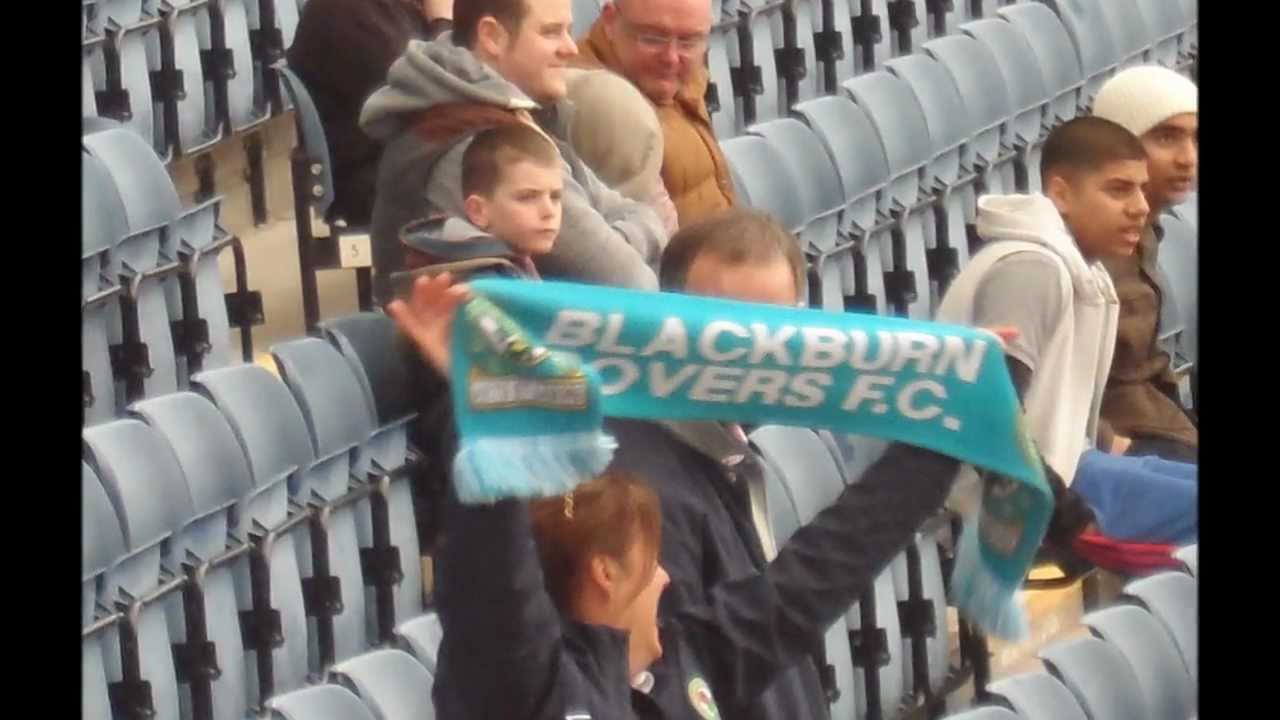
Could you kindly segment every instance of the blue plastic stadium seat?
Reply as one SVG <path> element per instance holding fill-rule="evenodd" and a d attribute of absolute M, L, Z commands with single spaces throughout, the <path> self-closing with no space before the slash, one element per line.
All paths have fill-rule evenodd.
<path fill-rule="evenodd" d="M 1073 694 L 1061 681 L 1044 671 L 1036 671 L 1007 677 L 990 684 L 987 689 L 990 695 L 1006 704 L 1027 720 L 1087 720 L 1085 713 Z"/>
<path fill-rule="evenodd" d="M 413 656 L 398 649 L 381 649 L 350 659 L 335 666 L 330 674 L 333 680 L 355 693 L 369 708 L 377 720 L 432 720 L 436 717 L 432 696 L 433 676 Z"/>
<path fill-rule="evenodd" d="M 151 74 L 162 69 L 161 54 L 160 18 L 153 7 L 148 7 L 140 0 L 101 0 L 96 10 L 101 20 L 105 64 L 102 78 L 95 77 L 97 114 L 118 120 L 139 137 L 166 161 L 170 156 L 167 142 L 163 106 L 154 101 Z"/>
<path fill-rule="evenodd" d="M 1024 192 L 1040 192 L 1039 165 L 1040 147 L 1045 137 L 1044 129 L 1054 95 L 1045 84 L 1045 77 L 1036 54 L 1021 32 L 1005 21 L 997 19 L 983 19 L 967 23 L 960 29 L 990 50 L 996 60 L 1008 89 L 1014 115 L 1009 121 L 1009 138 L 1018 155 L 1017 163 L 1020 175 L 1018 189 Z"/>
<path fill-rule="evenodd" d="M 431 673 L 435 672 L 440 643 L 443 636 L 443 629 L 438 614 L 433 610 L 401 623 L 395 630 L 396 642 L 397 646 L 413 655 Z"/>
<path fill-rule="evenodd" d="M 799 232 L 806 223 L 804 200 L 800 195 L 798 178 L 793 176 L 783 151 L 759 135 L 743 135 L 720 142 L 729 165 L 736 192 L 740 200 L 753 208 L 767 212 L 774 216 L 782 226 L 792 232 Z"/>
<path fill-rule="evenodd" d="M 209 538 L 202 518 L 196 518 L 192 500 L 174 454 L 151 429 L 136 420 L 122 419 L 88 428 L 82 433 L 86 463 L 95 471 L 115 511 L 128 554 L 104 573 L 101 600 L 114 611 L 129 608 L 129 629 L 136 634 L 136 648 L 126 656 L 122 654 L 121 629 L 113 628 L 103 634 L 104 663 L 108 683 L 139 681 L 150 683 L 149 699 L 157 717 L 179 717 L 179 693 L 172 643 L 170 612 L 181 617 L 182 598 L 171 590 L 142 605 L 138 602 L 160 588 L 162 572 L 180 574 L 186 550 L 199 547 L 200 541 Z M 131 665 L 139 670 L 136 677 L 128 677 Z"/>
<path fill-rule="evenodd" d="M 1188 718 L 1194 713 L 1196 704 L 1191 679 L 1172 640 L 1156 619 L 1143 609 L 1132 605 L 1117 605 L 1093 612 L 1083 618 L 1082 622 L 1090 628 L 1094 635 L 1116 647 L 1127 660 L 1137 676 L 1142 694 L 1153 718 Z"/>
<path fill-rule="evenodd" d="M 1049 671 L 1061 680 L 1074 696 L 1090 720 L 1128 720 L 1152 716 L 1145 700 L 1137 690 L 1140 686 L 1138 678 L 1125 656 L 1115 647 L 1094 637 L 1085 637 L 1058 642 L 1044 648 L 1038 653 Z"/>
<path fill-rule="evenodd" d="M 288 98 L 281 90 L 281 81 L 272 66 L 284 58 L 286 50 L 292 45 L 300 17 L 300 9 L 295 0 L 249 0 L 246 5 L 246 18 L 249 30 L 253 62 L 254 97 L 256 104 L 268 107 L 278 102 L 281 109 L 288 109 Z"/>
<path fill-rule="evenodd" d="M 869 248 L 879 245 L 887 297 L 896 313 L 915 319 L 928 319 L 933 301 L 927 267 L 924 222 L 933 220 L 930 207 L 915 208 L 921 196 L 922 171 L 931 159 L 929 130 L 922 108 L 907 84 L 883 70 L 857 76 L 843 85 L 844 90 L 866 112 L 878 134 L 888 162 L 891 180 L 880 196 L 881 216 L 894 218 L 899 224 L 900 233 L 881 232 L 871 238 Z M 900 265 L 893 259 L 902 256 L 906 262 Z"/>
<path fill-rule="evenodd" d="M 87 425 L 111 419 L 119 409 L 117 398 L 123 399 L 123 386 L 118 388 L 112 366 L 110 346 L 121 343 L 119 295 L 122 291 L 119 277 L 112 274 L 113 258 L 116 247 L 125 235 L 127 224 L 123 208 L 107 170 L 98 160 L 87 154 L 82 154 L 82 221 L 81 242 L 82 371 L 85 377 L 84 420 Z"/>
<path fill-rule="evenodd" d="M 1182 38 L 1189 24 L 1185 8 L 1180 0 L 1169 1 L 1163 0 L 1137 0 L 1136 4 L 1145 20 L 1151 40 L 1150 60 L 1166 67 L 1173 68 L 1180 61 Z"/>
<path fill-rule="evenodd" d="M 785 101 L 785 91 L 779 80 L 773 49 L 773 36 L 770 22 L 773 15 L 781 16 L 781 6 L 777 4 L 764 4 L 762 10 L 757 11 L 748 0 L 740 0 L 738 7 L 738 20 L 734 29 L 725 39 L 729 65 L 735 76 L 735 116 L 737 127 L 741 130 L 754 123 L 779 117 L 780 108 Z"/>
<path fill-rule="evenodd" d="M 571 8 L 573 20 L 572 35 L 575 40 L 584 39 L 601 12 L 601 5 L 599 0 L 573 0 Z"/>
<path fill-rule="evenodd" d="M 971 194 L 956 187 L 960 179 L 962 147 L 974 134 L 974 124 L 956 86 L 945 68 L 934 60 L 921 54 L 891 60 L 885 65 L 889 72 L 907 83 L 923 111 L 932 147 L 932 159 L 925 167 L 924 187 L 938 195 L 934 209 L 944 217 L 943 223 L 923 222 L 925 245 L 935 258 L 929 269 L 931 291 L 935 304 L 930 307 L 931 315 L 950 281 L 969 260 L 969 252 L 966 222 L 971 212 L 965 205 Z"/>
<path fill-rule="evenodd" d="M 271 720 L 379 720 L 355 694 L 337 685 L 327 684 L 308 687 L 273 697 L 266 705 Z"/>
<path fill-rule="evenodd" d="M 192 627 L 199 640 L 213 643 L 220 673 L 213 677 L 191 672 L 192 682 L 181 688 L 180 701 L 183 717 L 204 715 L 225 720 L 243 719 L 250 706 L 244 642 L 240 622 L 240 611 L 252 610 L 248 555 L 243 554 L 228 562 L 218 558 L 228 547 L 228 537 L 234 549 L 249 543 L 240 523 L 242 504 L 252 490 L 247 462 L 242 450 L 226 420 L 208 400 L 191 392 L 179 392 L 135 403 L 129 408 L 132 414 L 146 423 L 165 443 L 172 452 L 184 477 L 197 516 L 207 516 L 200 547 L 189 547 L 184 562 L 198 569 L 192 581 L 203 603 L 202 623 Z M 187 626 L 171 617 L 170 628 L 174 642 L 184 643 L 192 639 Z M 193 691 L 194 683 L 206 683 L 202 695 Z M 187 617 L 187 624 L 194 624 L 198 618 Z M 204 703 L 198 713 L 192 709 Z"/>
<path fill-rule="evenodd" d="M 733 75 L 730 64 L 730 44 L 733 44 L 735 54 L 737 46 L 737 27 L 736 20 L 732 22 L 721 22 L 713 26 L 709 39 L 708 52 L 709 83 L 707 93 L 707 103 L 713 131 L 716 137 L 721 141 L 736 136 L 743 126 L 738 108 L 742 104 L 732 79 Z"/>
<path fill-rule="evenodd" d="M 1020 716 L 1002 707 L 981 707 L 946 716 L 946 720 L 1020 720 Z"/>
<path fill-rule="evenodd" d="M 1036 55 L 1046 89 L 1053 97 L 1048 124 L 1055 126 L 1075 117 L 1082 109 L 1081 99 L 1084 80 L 1081 69 L 1080 58 L 1064 25 L 1053 11 L 1040 3 L 1021 3 L 999 8 L 998 13 L 1022 34 L 1028 45 Z"/>
<path fill-rule="evenodd" d="M 315 457 L 301 413 L 283 381 L 259 365 L 243 365 L 202 372 L 192 378 L 192 389 L 210 399 L 230 425 L 247 460 L 254 489 L 242 512 L 242 521 L 255 545 L 255 554 L 268 570 L 266 604 L 279 612 L 283 643 L 274 649 L 258 647 L 249 660 L 249 696 L 259 701 L 302 685 L 309 671 L 318 672 L 320 667 L 308 665 L 309 620 L 303 595 L 297 536 L 307 531 L 305 523 L 281 532 L 308 494 L 306 471 Z"/>
<path fill-rule="evenodd" d="M 366 595 L 371 578 L 365 577 L 360 557 L 365 547 L 359 541 L 358 524 L 366 525 L 366 536 L 372 537 L 370 504 L 368 498 L 334 508 L 334 504 L 353 489 L 352 478 L 365 485 L 368 460 L 356 451 L 372 436 L 373 416 L 349 364 L 334 347 L 317 338 L 302 338 L 273 346 L 271 351 L 281 375 L 302 412 L 317 460 L 307 468 L 309 495 L 305 501 L 316 510 L 321 532 L 299 543 L 304 576 L 316 575 L 306 556 L 323 555 L 328 575 L 339 580 L 342 611 L 331 618 L 332 647 L 323 648 L 339 661 L 362 653 L 378 635 L 376 613 L 365 611 L 374 609 L 377 599 Z M 354 459 L 364 466 L 353 465 Z"/>
<path fill-rule="evenodd" d="M 777 154 L 790 172 L 790 176 L 797 182 L 798 198 L 802 205 L 802 224 L 798 235 L 806 252 L 817 255 L 829 253 L 836 247 L 839 215 L 844 206 L 839 175 L 821 142 L 804 123 L 792 118 L 783 118 L 751 126 L 749 133 L 763 138 L 777 150 Z M 752 178 L 744 178 L 751 185 L 756 181 Z"/>
<path fill-rule="evenodd" d="M 1171 305 L 1175 307 L 1183 329 L 1177 343 L 1178 352 L 1189 362 L 1195 363 L 1198 357 L 1198 235 L 1195 227 L 1175 215 L 1166 214 L 1159 220 L 1165 234 L 1160 242 L 1159 265 L 1172 289 Z"/>
<path fill-rule="evenodd" d="M 180 154 L 190 155 L 206 149 L 221 140 L 224 134 L 224 124 L 218 113 L 215 84 L 205 77 L 203 58 L 212 50 L 212 37 L 208 30 L 210 21 L 210 3 L 205 0 L 172 0 L 173 11 L 165 15 L 161 28 L 166 40 L 163 72 L 174 91 L 165 98 L 165 110 L 169 115 L 168 122 L 169 140 Z"/>
<path fill-rule="evenodd" d="M 865 112 L 847 98 L 837 96 L 820 98 L 795 105 L 794 112 L 806 122 L 820 141 L 837 170 L 844 200 L 840 221 L 840 233 L 856 243 L 850 251 L 831 258 L 819 258 L 823 306 L 842 304 L 845 308 L 883 314 L 888 308 L 879 248 L 868 254 L 869 240 L 878 219 L 879 195 L 889 181 L 889 167 L 878 134 Z M 860 283 L 856 265 L 862 263 L 864 272 Z"/>
<path fill-rule="evenodd" d="M 783 11 L 778 24 L 773 26 L 775 33 L 781 31 L 782 43 L 778 43 L 779 34 L 775 34 L 775 57 L 779 72 L 786 86 L 786 101 L 784 107 L 790 107 L 798 102 L 820 96 L 836 86 L 827 83 L 827 64 L 835 61 L 819 50 L 819 43 L 829 41 L 819 39 L 823 30 L 823 2 L 819 0 L 793 0 L 782 7 Z M 789 69 L 788 63 L 799 62 L 801 70 Z M 840 48 L 838 43 L 831 48 Z"/>
<path fill-rule="evenodd" d="M 1191 679 L 1193 688 L 1198 685 L 1198 619 L 1197 612 L 1198 600 L 1196 580 L 1182 572 L 1165 572 L 1130 582 L 1124 589 L 1125 597 L 1142 605 L 1157 619 L 1175 643 Z"/>
<path fill-rule="evenodd" d="M 1104 0 L 1098 3 L 1117 47 L 1121 54 L 1120 61 L 1121 67 L 1142 64 L 1151 59 L 1150 54 L 1155 41 L 1154 33 L 1137 0 L 1126 0 L 1118 2 L 1111 0 Z"/>
<path fill-rule="evenodd" d="M 1044 4 L 1048 6 L 1057 14 L 1071 39 L 1079 58 L 1084 84 L 1080 100 L 1082 112 L 1091 106 L 1094 96 L 1119 65 L 1124 56 L 1123 44 L 1114 38 L 1109 18 L 1104 14 L 1101 5 L 1105 0 L 1044 0 Z"/>
<path fill-rule="evenodd" d="M 416 352 L 403 341 L 390 318 L 379 313 L 359 313 L 324 321 L 318 326 L 326 340 L 336 347 L 351 368 L 374 419 L 373 433 L 359 451 L 361 456 L 354 465 L 378 477 L 402 469 L 411 460 L 407 429 L 417 416 L 412 391 L 416 370 L 421 364 Z M 390 544 L 399 549 L 402 578 L 394 593 L 395 618 L 399 621 L 420 615 L 423 607 L 423 584 L 418 531 L 415 520 L 413 492 L 408 481 L 393 481 L 386 489 Z M 373 546 L 372 530 L 360 525 L 362 547 Z"/>
<path fill-rule="evenodd" d="M 216 61 L 205 68 L 212 73 L 214 82 L 224 86 L 226 99 L 225 112 L 232 132 L 242 132 L 261 124 L 270 118 L 270 99 L 261 81 L 262 75 L 255 71 L 255 62 L 251 37 L 250 8 L 256 9 L 259 0 L 209 0 L 215 11 L 211 15 L 214 36 L 222 39 L 214 48 Z"/>
<path fill-rule="evenodd" d="M 125 544 L 115 512 L 97 476 L 89 466 L 82 462 L 81 521 L 82 545 L 82 602 L 81 625 L 86 628 L 97 619 L 101 600 L 99 592 L 103 574 L 126 553 Z M 82 638 L 82 718 L 96 720 L 110 720 L 111 716 L 107 675 L 103 654 L 103 642 L 101 633 L 94 633 Z"/>

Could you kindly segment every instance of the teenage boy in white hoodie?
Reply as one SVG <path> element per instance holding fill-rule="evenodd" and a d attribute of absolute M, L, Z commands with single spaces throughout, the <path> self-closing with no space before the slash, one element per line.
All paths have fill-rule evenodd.
<path fill-rule="evenodd" d="M 976 229 L 987 243 L 952 283 L 936 315 L 939 321 L 976 325 L 1017 327 L 1021 334 L 1008 345 L 1010 371 L 1025 407 L 1028 424 L 1051 472 L 1060 506 L 1076 504 L 1084 497 L 1102 534 L 1119 540 L 1153 542 L 1190 542 L 1197 534 L 1195 465 L 1107 454 L 1112 438 L 1099 429 L 1099 412 L 1116 341 L 1119 301 L 1102 259 L 1132 255 L 1141 239 L 1150 209 L 1142 191 L 1148 179 L 1147 158 L 1141 141 L 1118 124 L 1096 117 L 1082 117 L 1060 126 L 1046 139 L 1041 164 L 1043 194 L 980 197 Z"/>

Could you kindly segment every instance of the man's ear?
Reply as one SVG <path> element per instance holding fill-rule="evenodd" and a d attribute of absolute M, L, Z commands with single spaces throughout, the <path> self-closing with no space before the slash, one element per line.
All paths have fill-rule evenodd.
<path fill-rule="evenodd" d="M 616 2 L 608 2 L 601 8 L 601 15 L 606 33 L 610 40 L 614 40 L 613 34 L 615 30 L 617 21 L 619 14 L 616 6 Z"/>
<path fill-rule="evenodd" d="M 471 194 L 464 199 L 463 209 L 470 223 L 483 230 L 487 230 L 490 223 L 488 212 L 488 200 L 477 194 Z"/>
<path fill-rule="evenodd" d="M 1068 181 L 1060 175 L 1051 175 L 1047 179 L 1043 192 L 1053 203 L 1060 214 L 1065 216 L 1070 212 L 1072 192 Z"/>
<path fill-rule="evenodd" d="M 487 15 L 480 18 L 477 24 L 474 50 L 483 56 L 492 57 L 500 57 L 509 46 L 510 34 L 505 26 L 493 16 Z"/>

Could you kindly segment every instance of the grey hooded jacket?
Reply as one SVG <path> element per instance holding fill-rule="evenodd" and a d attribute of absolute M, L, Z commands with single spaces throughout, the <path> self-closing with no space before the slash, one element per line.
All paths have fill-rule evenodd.
<path fill-rule="evenodd" d="M 452 45 L 448 34 L 433 42 L 413 40 L 388 72 L 387 83 L 371 96 L 361 111 L 360 126 L 371 137 L 386 142 L 380 167 L 371 228 L 378 299 L 387 300 L 385 278 L 403 263 L 397 234 L 406 223 L 436 213 L 462 216 L 461 158 L 477 127 L 446 146 L 433 146 L 412 131 L 415 123 L 434 107 L 462 103 L 490 105 L 503 110 L 526 110 L 557 143 L 565 164 L 561 231 L 552 252 L 536 261 L 543 276 L 648 290 L 657 289 L 655 269 L 667 236 L 659 218 L 648 206 L 629 200 L 606 186 L 580 159 L 564 139 L 573 108 L 566 102 L 544 109 L 466 49 Z"/>

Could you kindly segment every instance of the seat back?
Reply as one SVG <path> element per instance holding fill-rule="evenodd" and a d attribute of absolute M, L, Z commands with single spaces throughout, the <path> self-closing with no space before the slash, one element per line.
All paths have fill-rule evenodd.
<path fill-rule="evenodd" d="M 1152 31 L 1137 0 L 1125 0 L 1120 2 L 1102 0 L 1098 4 L 1108 24 L 1117 48 L 1121 53 L 1121 64 L 1140 64 L 1153 44 L 1154 39 Z"/>
<path fill-rule="evenodd" d="M 1056 125 L 1074 118 L 1080 110 L 1080 91 L 1083 81 L 1079 55 L 1063 23 L 1053 11 L 1040 3 L 1020 3 L 999 8 L 998 13 L 1022 34 L 1028 45 L 1036 55 L 1046 89 L 1052 96 L 1050 124 Z"/>
<path fill-rule="evenodd" d="M 1020 716 L 1002 707 L 981 707 L 947 716 L 946 720 L 1020 720 Z"/>
<path fill-rule="evenodd" d="M 923 112 L 932 148 L 933 157 L 926 167 L 926 182 L 931 186 L 956 183 L 961 165 L 961 144 L 968 140 L 976 130 L 957 88 L 945 68 L 934 60 L 922 54 L 913 55 L 893 59 L 886 63 L 887 70 L 907 84 Z"/>
<path fill-rule="evenodd" d="M 98 577 L 120 559 L 125 553 L 125 545 L 119 522 L 110 500 L 97 475 L 90 466 L 82 461 L 81 523 L 82 543 L 82 603 L 81 624 L 87 625 L 93 622 L 98 595 Z"/>
<path fill-rule="evenodd" d="M 1124 589 L 1124 597 L 1143 605 L 1159 621 L 1176 645 L 1191 678 L 1193 689 L 1198 683 L 1198 597 L 1196 580 L 1182 572 L 1165 572 L 1130 582 Z"/>
<path fill-rule="evenodd" d="M 132 233 L 172 224 L 182 215 L 182 204 L 169 174 L 162 161 L 145 141 L 124 128 L 107 128 L 82 136 L 82 143 L 86 151 L 101 162 L 113 181 L 125 210 L 128 231 Z M 149 251 L 171 261 L 176 257 L 176 233 L 164 233 L 157 246 Z M 144 257 L 140 249 L 137 254 L 131 254 L 125 258 L 136 271 L 153 268 L 159 259 L 149 256 Z"/>
<path fill-rule="evenodd" d="M 931 160 L 931 142 L 927 122 L 922 108 L 907 84 L 887 72 L 878 70 L 855 77 L 844 84 L 843 89 L 866 114 L 876 130 L 887 159 L 891 181 L 886 192 L 882 194 L 881 211 L 887 214 L 893 210 L 908 207 L 917 201 L 919 193 L 918 171 Z"/>
<path fill-rule="evenodd" d="M 878 135 L 865 111 L 845 97 L 827 96 L 800 103 L 793 108 L 794 113 L 803 119 L 821 143 L 836 170 L 845 206 L 842 216 L 841 229 L 846 231 L 855 226 L 865 233 L 876 223 L 877 194 L 889 180 L 889 165 Z"/>
<path fill-rule="evenodd" d="M 1041 670 L 1007 677 L 988 685 L 988 693 L 1007 704 L 1026 720 L 1088 720 L 1083 709 L 1070 690 L 1055 677 Z"/>
<path fill-rule="evenodd" d="M 794 178 L 788 168 L 788 162 L 784 154 L 762 137 L 755 135 L 742 135 L 721 142 L 721 147 L 728 162 L 737 194 L 747 204 L 754 208 L 770 213 L 789 231 L 798 232 L 805 224 L 805 204 L 798 191 L 799 181 Z"/>
<path fill-rule="evenodd" d="M 434 611 L 428 611 L 397 626 L 395 630 L 396 643 L 399 648 L 411 654 L 431 673 L 435 672 L 439 648 L 443 635 L 443 629 L 438 614 Z"/>
<path fill-rule="evenodd" d="M 346 492 L 350 475 L 364 476 L 367 468 L 352 467 L 353 451 L 369 439 L 374 429 L 374 421 L 364 393 L 351 366 L 334 347 L 317 338 L 302 338 L 273 346 L 271 352 L 283 379 L 301 411 L 316 457 L 322 460 L 341 459 L 339 471 L 333 478 L 316 478 L 311 484 L 311 490 L 328 502 Z"/>
<path fill-rule="evenodd" d="M 288 389 L 278 377 L 259 365 L 241 365 L 203 372 L 192 377 L 192 390 L 200 393 L 213 402 L 232 428 L 247 458 L 254 485 L 260 487 L 271 485 L 288 477 L 290 496 L 301 499 L 307 497 L 304 485 L 304 471 L 314 460 L 314 453 L 302 414 Z"/>
<path fill-rule="evenodd" d="M 975 129 L 975 134 L 969 145 L 972 163 L 979 167 L 989 167 L 996 163 L 1002 146 L 1008 146 L 1004 128 L 1005 121 L 1013 115 L 1014 108 L 998 64 L 992 52 L 968 36 L 951 36 L 930 41 L 925 47 L 925 52 L 943 65 L 951 76 L 967 108 Z"/>
<path fill-rule="evenodd" d="M 1188 572 L 1194 577 L 1198 575 L 1198 544 L 1194 544 L 1182 548 L 1177 551 L 1176 557 L 1183 562 Z"/>
<path fill-rule="evenodd" d="M 763 138 L 776 149 L 778 155 L 786 164 L 790 177 L 796 181 L 804 228 L 800 239 L 820 253 L 828 251 L 836 244 L 839 214 L 844 205 L 841 182 L 836 169 L 821 142 L 802 122 L 792 118 L 782 118 L 753 125 L 748 132 Z"/>
<path fill-rule="evenodd" d="M 731 42 L 736 45 L 736 20 L 732 22 L 722 21 L 713 26 L 708 42 L 708 67 L 709 71 L 708 104 L 713 132 L 717 139 L 722 142 L 735 136 L 741 128 L 736 108 L 740 101 L 736 98 L 730 61 L 729 47 Z"/>
<path fill-rule="evenodd" d="M 601 6 L 598 0 L 573 0 L 571 9 L 573 18 L 572 35 L 575 40 L 584 39 L 601 12 Z"/>
<path fill-rule="evenodd" d="M 1047 646 L 1040 651 L 1039 656 L 1051 673 L 1058 677 L 1074 696 L 1091 720 L 1125 720 L 1136 718 L 1151 717 L 1151 710 L 1146 706 L 1144 698 L 1133 690 L 1140 687 L 1136 674 L 1121 652 L 1111 645 L 1092 636 L 1067 640 Z"/>
<path fill-rule="evenodd" d="M 808 429 L 777 425 L 766 425 L 758 428 L 751 433 L 750 438 L 760 451 L 782 474 L 782 481 L 795 505 L 801 524 L 811 521 L 819 512 L 832 504 L 844 489 L 838 465 L 816 433 Z"/>
<path fill-rule="evenodd" d="M 1137 675 L 1140 689 L 1154 718 L 1187 718 L 1194 714 L 1196 704 L 1190 677 L 1172 640 L 1157 620 L 1144 610 L 1133 605 L 1117 605 L 1090 613 L 1083 618 L 1083 623 L 1089 627 L 1094 635 L 1116 647 L 1126 659 Z"/>
<path fill-rule="evenodd" d="M 1014 113 L 1010 126 L 1016 144 L 1024 147 L 1040 140 L 1045 115 L 1054 94 L 1049 91 L 1037 55 L 1023 35 L 1008 22 L 998 19 L 981 19 L 962 25 L 962 31 L 986 47 L 996 60 L 1008 89 Z"/>
<path fill-rule="evenodd" d="M 372 711 L 377 720 L 434 720 L 436 715 L 432 698 L 433 676 L 411 655 L 399 649 L 384 649 L 370 652 L 335 665 L 331 673 L 338 683 L 354 692 Z"/>
<path fill-rule="evenodd" d="M 1123 58 L 1122 44 L 1114 38 L 1109 18 L 1104 14 L 1101 5 L 1108 0 L 1042 0 L 1060 19 L 1072 41 L 1079 59 L 1084 83 L 1081 104 L 1082 109 L 1091 106 L 1093 98 Z"/>
<path fill-rule="evenodd" d="M 270 717 L 276 720 L 378 720 L 360 699 L 348 690 L 336 685 L 327 684 L 311 686 L 279 695 L 266 702 L 266 709 L 271 713 Z"/>

